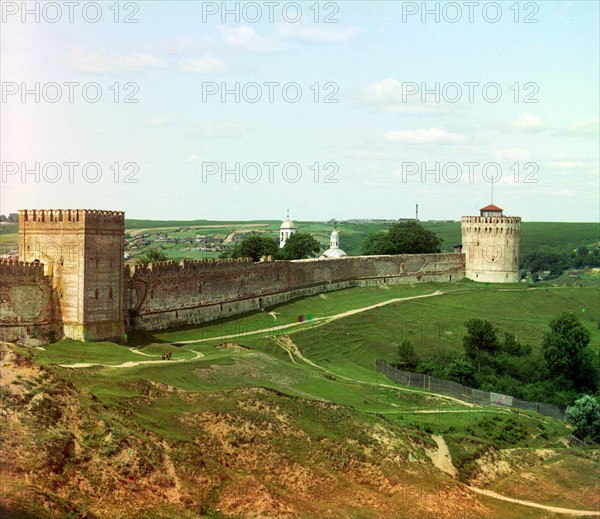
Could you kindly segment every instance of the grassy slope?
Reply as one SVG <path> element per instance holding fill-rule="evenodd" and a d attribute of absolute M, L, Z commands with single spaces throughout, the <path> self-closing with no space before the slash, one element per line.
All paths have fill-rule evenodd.
<path fill-rule="evenodd" d="M 469 517 L 547 517 L 543 512 L 462 494 L 457 486 L 431 468 L 422 448 L 432 444 L 429 434 L 443 434 L 465 482 L 479 475 L 476 458 L 502 452 L 505 447 L 552 448 L 566 469 L 556 480 L 545 472 L 539 461 L 531 461 L 531 469 L 545 475 L 546 503 L 583 508 L 586 504 L 565 480 L 577 476 L 577 466 L 598 472 L 598 465 L 587 455 L 579 460 L 558 441 L 570 433 L 563 423 L 531 413 L 517 413 L 498 408 L 478 409 L 421 392 L 407 392 L 376 384 L 394 384 L 373 372 L 373 359 L 391 354 L 391 344 L 411 329 L 422 354 L 432 348 L 456 348 L 460 345 L 458 325 L 475 313 L 508 327 L 523 324 L 533 340 L 558 311 L 585 308 L 588 325 L 596 341 L 599 334 L 590 320 L 598 320 L 597 290 L 579 289 L 526 290 L 526 286 L 488 286 L 466 282 L 458 284 L 355 288 L 306 298 L 275 308 L 277 320 L 265 313 L 257 313 L 199 327 L 137 336 L 134 343 L 145 356 L 113 343 L 84 344 L 66 340 L 35 352 L 36 361 L 80 391 L 81 413 L 92 425 L 79 448 L 88 453 L 100 449 L 107 473 L 111 475 L 132 445 L 142 460 L 124 470 L 142 479 L 139 464 L 148 463 L 161 471 L 161 444 L 167 443 L 185 505 L 172 508 L 160 497 L 154 496 L 154 508 L 168 510 L 160 516 L 185 517 L 193 502 L 201 501 L 208 517 L 220 517 L 215 508 L 225 509 L 225 517 L 241 516 L 268 496 L 270 515 L 282 514 L 280 506 L 305 511 L 306 517 L 323 517 L 331 516 L 390 517 L 390 511 L 414 501 L 415 488 L 426 496 L 408 517 L 460 516 Z M 291 356 L 269 336 L 284 332 L 239 337 L 234 341 L 248 348 L 218 347 L 222 339 L 176 347 L 169 342 L 199 339 L 293 322 L 311 312 L 314 321 L 297 326 L 288 336 L 319 369 Z M 441 288 L 445 295 L 393 304 L 317 326 L 318 318 L 396 298 L 430 293 Z M 174 351 L 174 360 L 167 364 L 143 365 L 128 369 L 95 367 L 81 370 L 58 368 L 57 363 L 93 362 L 114 365 L 125 362 L 155 360 L 168 351 Z M 298 488 L 298 471 L 327 484 L 334 494 L 322 495 L 314 488 Z M 491 480 L 492 489 L 520 494 L 516 472 L 514 478 Z M 97 469 L 88 461 L 78 460 L 79 477 L 91 478 Z M 72 490 L 72 498 L 98 508 L 94 491 L 82 495 Z M 283 467 L 295 474 L 293 482 L 272 475 Z M 111 440 L 106 443 L 106 429 L 92 424 L 110 421 Z M 597 480 L 586 477 L 578 480 L 581 487 L 597 486 Z M 236 488 L 248 488 L 248 496 L 232 496 Z M 423 332 L 409 323 L 427 324 L 432 332 Z M 248 392 L 251 387 L 268 388 L 268 393 Z M 417 471 L 405 462 L 414 454 Z M 72 482 L 70 468 L 59 479 Z M 254 451 L 261 453 L 260 461 L 247 457 Z M 113 509 L 128 518 L 127 507 Z M 395 448 L 388 447 L 392 437 L 399 442 Z M 209 452 L 195 445 L 211 445 Z M 523 490 L 522 495 L 536 501 L 533 496 Z M 512 463 L 519 467 L 524 455 Z M 166 481 L 162 484 L 171 489 L 174 483 Z M 124 496 L 123 504 L 135 497 Z M 204 466 L 196 466 L 200 455 Z M 160 477 L 153 472 L 145 477 Z"/>

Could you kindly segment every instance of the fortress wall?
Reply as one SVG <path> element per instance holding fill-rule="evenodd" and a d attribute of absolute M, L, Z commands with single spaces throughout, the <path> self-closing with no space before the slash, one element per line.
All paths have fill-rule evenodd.
<path fill-rule="evenodd" d="M 13 342 L 30 345 L 44 344 L 62 337 L 62 329 L 60 313 L 56 292 L 49 277 L 44 275 L 44 265 L 39 263 L 32 263 L 0 261 L 0 341 Z"/>
<path fill-rule="evenodd" d="M 258 263 L 232 260 L 168 262 L 129 269 L 127 304 L 130 310 L 130 326 L 141 330 L 155 330 L 198 323 L 256 310 L 291 300 L 295 298 L 355 286 L 402 283 L 455 281 L 464 278 L 464 255 L 453 253 L 414 255 L 349 257 L 325 260 L 282 261 Z"/>

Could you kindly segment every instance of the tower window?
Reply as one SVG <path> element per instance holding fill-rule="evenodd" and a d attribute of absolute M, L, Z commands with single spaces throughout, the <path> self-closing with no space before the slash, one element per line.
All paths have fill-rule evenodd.
<path fill-rule="evenodd" d="M 97 289 L 95 289 L 95 299 L 98 299 L 99 297 L 99 290 Z"/>
<path fill-rule="evenodd" d="M 109 299 L 112 299 L 113 297 L 113 293 L 112 286 L 109 291 Z"/>

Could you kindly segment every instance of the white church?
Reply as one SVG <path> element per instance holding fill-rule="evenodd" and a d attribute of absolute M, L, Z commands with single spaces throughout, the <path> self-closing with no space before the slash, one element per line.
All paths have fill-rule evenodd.
<path fill-rule="evenodd" d="M 328 259 L 344 257 L 348 255 L 340 248 L 339 234 L 335 226 L 330 236 L 330 247 L 317 259 Z M 279 247 L 283 248 L 288 238 L 297 231 L 297 229 L 289 217 L 289 210 L 288 210 L 286 219 L 281 224 L 279 230 Z"/>

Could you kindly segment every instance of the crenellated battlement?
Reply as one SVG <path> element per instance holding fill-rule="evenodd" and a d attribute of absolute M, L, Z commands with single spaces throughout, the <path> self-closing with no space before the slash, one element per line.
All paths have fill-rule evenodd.
<path fill-rule="evenodd" d="M 11 260 L 0 260 L 0 276 L 3 280 L 10 278 L 14 280 L 16 278 L 39 279 L 44 276 L 44 264 L 37 262 L 9 261 Z"/>
<path fill-rule="evenodd" d="M 35 210 L 19 210 L 19 226 L 33 223 L 36 224 L 46 224 L 53 223 L 72 224 L 99 223 L 113 225 L 124 226 L 124 212 L 120 211 L 95 210 L 83 209 L 43 209 Z"/>
<path fill-rule="evenodd" d="M 127 265 L 126 267 L 130 276 L 134 276 L 137 274 L 156 275 L 166 273 L 180 272 L 182 273 L 207 268 L 217 268 L 225 266 L 231 266 L 235 264 L 253 264 L 253 260 L 250 258 L 222 259 L 207 258 L 209 259 L 187 260 L 175 261 L 173 260 L 161 262 L 151 263 L 147 265 Z"/>
<path fill-rule="evenodd" d="M 461 224 L 491 224 L 507 226 L 510 225 L 520 225 L 521 219 L 520 217 L 494 217 L 472 216 L 465 216 L 461 218 Z"/>

